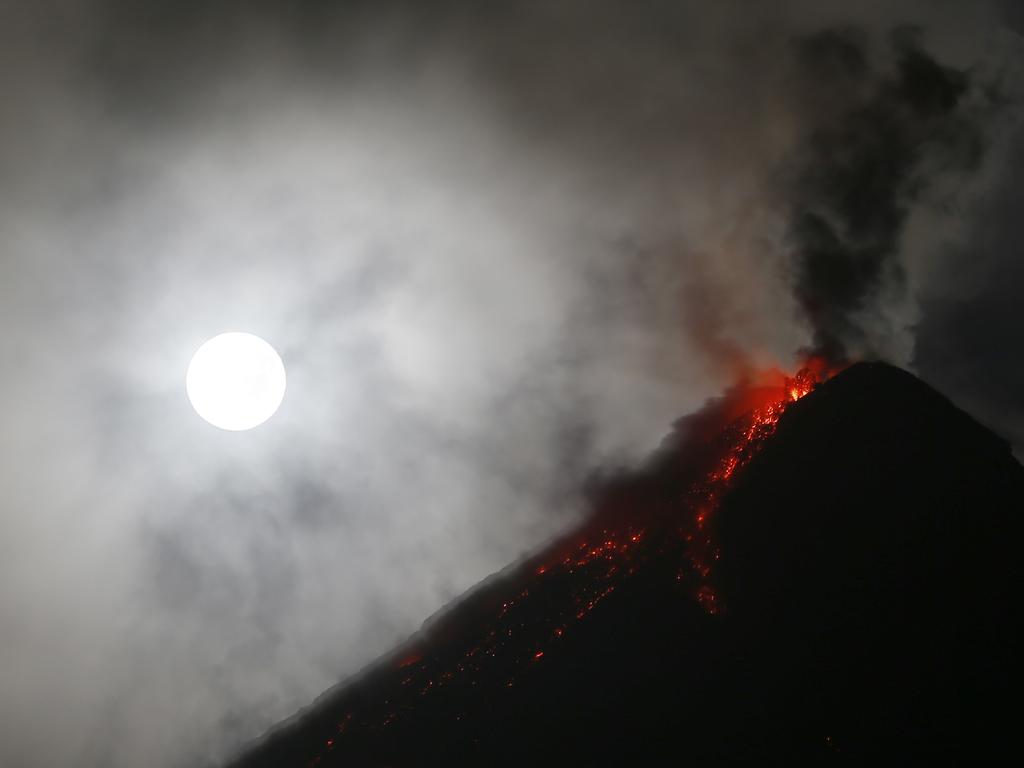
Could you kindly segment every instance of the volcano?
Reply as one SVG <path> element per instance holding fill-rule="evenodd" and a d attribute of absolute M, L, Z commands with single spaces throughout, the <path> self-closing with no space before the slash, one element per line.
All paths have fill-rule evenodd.
<path fill-rule="evenodd" d="M 604 479 L 592 492 L 591 516 L 575 531 L 484 582 L 428 621 L 409 641 L 266 735 L 233 763 L 233 768 L 530 764 L 609 765 L 701 764 L 776 759 L 856 764 L 930 759 L 951 765 L 1016 751 L 1017 626 L 1020 514 L 1024 509 L 1024 471 L 1005 443 L 911 374 L 886 365 L 861 363 L 830 377 L 809 372 L 766 388 L 744 387 L 682 422 L 643 468 Z"/>

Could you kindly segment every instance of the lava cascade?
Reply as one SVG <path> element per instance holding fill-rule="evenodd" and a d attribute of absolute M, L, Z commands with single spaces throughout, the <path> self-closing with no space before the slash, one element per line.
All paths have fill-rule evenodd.
<path fill-rule="evenodd" d="M 675 563 L 675 581 L 712 616 L 726 608 L 714 585 L 714 562 L 720 557 L 713 530 L 714 513 L 742 470 L 774 432 L 786 408 L 838 371 L 812 360 L 793 377 L 775 372 L 760 377 L 767 384 L 738 386 L 710 405 L 682 430 L 679 440 L 684 450 L 668 451 L 685 482 L 666 501 L 659 496 L 657 504 L 628 492 L 609 505 L 612 511 L 596 509 L 591 524 L 527 562 L 534 576 L 514 594 L 504 596 L 474 639 L 452 643 L 412 644 L 404 649 L 395 663 L 401 694 L 383 701 L 384 710 L 345 713 L 322 743 L 322 751 L 306 764 L 311 768 L 321 765 L 353 729 L 383 730 L 400 718 L 410 702 L 453 685 L 475 685 L 475 676 L 499 673 L 509 688 L 532 665 L 545 663 L 546 652 L 581 623 L 628 578 L 650 560 Z M 544 600 L 544 610 L 522 610 L 527 601 Z"/>

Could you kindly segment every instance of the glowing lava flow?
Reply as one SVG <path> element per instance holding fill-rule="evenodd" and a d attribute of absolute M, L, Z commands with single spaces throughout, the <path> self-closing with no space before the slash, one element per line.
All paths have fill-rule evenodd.
<path fill-rule="evenodd" d="M 748 412 L 726 427 L 727 449 L 710 472 L 690 487 L 683 501 L 692 514 L 681 528 L 681 533 L 688 546 L 687 556 L 690 567 L 697 580 L 695 598 L 709 614 L 716 614 L 722 610 L 721 601 L 711 581 L 713 563 L 721 554 L 710 531 L 709 522 L 739 470 L 747 464 L 775 431 L 780 417 L 787 407 L 810 392 L 822 376 L 809 367 L 802 370 L 793 378 L 785 378 L 780 396 Z M 684 577 L 681 571 L 676 578 L 682 581 Z"/>
<path fill-rule="evenodd" d="M 706 445 L 695 446 L 702 465 L 710 467 L 682 493 L 683 514 L 671 509 L 669 521 L 639 514 L 626 522 L 610 523 L 551 560 L 551 552 L 533 561 L 533 582 L 503 600 L 474 637 L 466 637 L 466 644 L 415 646 L 396 663 L 397 691 L 374 711 L 366 711 L 357 719 L 347 712 L 308 766 L 319 766 L 353 727 L 371 730 L 386 728 L 415 707 L 415 701 L 450 686 L 474 686 L 485 676 L 498 675 L 510 689 L 532 665 L 544 664 L 563 638 L 651 558 L 675 557 L 683 563 L 675 575 L 709 615 L 721 612 L 723 604 L 712 583 L 712 565 L 720 556 L 709 525 L 735 478 L 774 433 L 783 411 L 828 377 L 822 365 L 812 364 L 793 377 L 782 377 L 782 384 L 756 390 L 762 394 L 759 404 L 741 409 L 739 417 L 717 421 Z M 542 601 L 543 610 L 536 610 L 537 601 Z"/>

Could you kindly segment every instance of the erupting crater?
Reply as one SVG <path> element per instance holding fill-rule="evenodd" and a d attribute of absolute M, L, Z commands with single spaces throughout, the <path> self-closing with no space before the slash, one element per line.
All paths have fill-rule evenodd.
<path fill-rule="evenodd" d="M 650 562 L 672 563 L 674 581 L 711 616 L 724 611 L 724 602 L 714 585 L 714 564 L 721 554 L 714 538 L 713 519 L 726 493 L 746 465 L 773 434 L 784 411 L 837 371 L 814 359 L 792 377 L 773 370 L 751 378 L 755 382 L 738 385 L 690 419 L 681 420 L 671 441 L 681 442 L 666 453 L 675 465 L 675 503 L 665 506 L 661 497 L 655 500 L 636 493 L 628 481 L 619 489 L 614 481 L 599 494 L 592 517 L 578 530 L 528 561 L 533 579 L 515 592 L 479 607 L 481 631 L 466 645 L 466 635 L 444 625 L 444 615 L 426 625 L 430 648 L 415 641 L 394 660 L 401 694 L 385 700 L 383 710 L 344 713 L 307 766 L 319 767 L 353 727 L 374 730 L 389 728 L 404 715 L 412 699 L 429 697 L 450 686 L 475 687 L 477 679 L 499 675 L 509 690 L 535 665 L 541 664 L 604 602 Z"/>

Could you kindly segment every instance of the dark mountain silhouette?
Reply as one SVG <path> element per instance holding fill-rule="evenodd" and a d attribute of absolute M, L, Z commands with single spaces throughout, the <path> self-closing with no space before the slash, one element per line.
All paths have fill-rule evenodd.
<path fill-rule="evenodd" d="M 644 469 L 601 484 L 589 525 L 487 581 L 427 623 L 416 637 L 266 736 L 233 764 L 234 768 L 525 764 L 608 765 L 702 764 L 777 759 L 854 764 L 930 760 L 940 764 L 973 764 L 993 755 L 1016 752 L 1016 720 L 1020 515 L 1024 508 L 1024 471 L 1006 444 L 909 373 L 881 364 L 857 364 L 787 406 L 762 433 L 751 420 L 733 419 L 729 397 L 683 423 Z M 697 510 L 697 525 L 680 523 L 681 510 Z M 737 454 L 737 435 L 757 436 L 754 442 Z M 705 528 L 704 511 L 715 512 Z"/>

